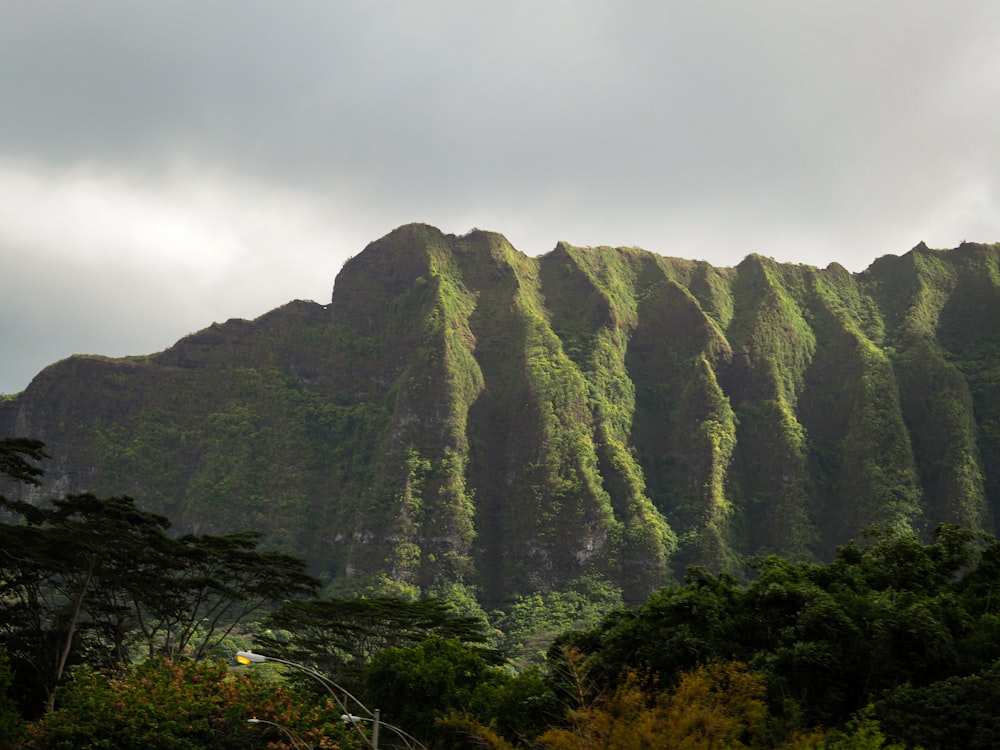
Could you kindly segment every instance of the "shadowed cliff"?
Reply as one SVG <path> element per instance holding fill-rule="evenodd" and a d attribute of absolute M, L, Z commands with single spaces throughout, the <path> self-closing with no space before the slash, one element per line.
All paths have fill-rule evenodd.
<path fill-rule="evenodd" d="M 794 559 L 825 559 L 868 524 L 906 524 L 923 532 L 945 520 L 995 533 L 1000 455 L 1000 246 L 967 244 L 945 251 L 919 246 L 900 257 L 886 255 L 861 274 L 781 263 L 753 254 L 733 269 L 660 256 L 635 248 L 579 248 L 562 243 L 544 257 L 528 258 L 494 232 L 447 235 L 425 225 L 407 225 L 374 242 L 342 268 L 329 305 L 295 301 L 254 321 L 234 320 L 194 333 L 159 355 L 118 359 L 74 357 L 48 367 L 20 395 L 0 403 L 0 435 L 41 438 L 52 456 L 38 497 L 83 490 L 136 496 L 142 506 L 169 516 L 180 531 L 213 532 L 258 528 L 271 544 L 303 556 L 317 572 L 362 584 L 388 581 L 434 593 L 465 585 L 485 602 L 500 602 L 514 593 L 560 588 L 586 575 L 606 577 L 634 601 L 696 564 L 729 570 L 747 556 L 775 552 Z"/>

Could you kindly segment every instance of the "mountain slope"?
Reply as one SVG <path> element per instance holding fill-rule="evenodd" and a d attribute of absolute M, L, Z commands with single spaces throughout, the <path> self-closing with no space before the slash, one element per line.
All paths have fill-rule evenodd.
<path fill-rule="evenodd" d="M 901 257 L 885 256 L 861 274 L 780 263 L 752 254 L 734 269 L 663 257 L 635 248 L 580 248 L 561 243 L 548 255 L 529 259 L 496 233 L 477 231 L 457 238 L 424 225 L 407 225 L 373 243 L 343 266 L 329 306 L 297 301 L 252 321 L 232 320 L 186 337 L 163 353 L 115 360 L 77 356 L 44 369 L 24 393 L 0 403 L 0 433 L 44 440 L 51 455 L 43 494 L 87 490 L 134 495 L 144 507 L 166 514 L 180 531 L 262 530 L 270 543 L 304 556 L 316 571 L 359 585 L 403 585 L 430 591 L 470 585 L 485 602 L 501 602 L 514 593 L 563 587 L 584 576 L 607 577 L 634 601 L 694 563 L 733 569 L 744 556 L 775 552 L 797 559 L 825 558 L 869 523 L 907 524 L 922 531 L 945 519 L 994 533 L 1000 460 L 1000 246 L 966 244 L 946 252 L 919 246 Z"/>

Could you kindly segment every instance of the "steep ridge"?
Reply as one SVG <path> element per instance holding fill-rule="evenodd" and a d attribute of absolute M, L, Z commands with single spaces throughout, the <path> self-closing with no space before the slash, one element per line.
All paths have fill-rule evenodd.
<path fill-rule="evenodd" d="M 612 562 L 614 518 L 609 495 L 600 483 L 585 381 L 562 348 L 549 323 L 541 294 L 537 263 L 516 252 L 505 240 L 493 242 L 488 255 L 468 258 L 466 269 L 479 294 L 477 307 L 469 322 L 477 341 L 477 357 L 484 375 L 485 390 L 470 412 L 470 439 L 479 449 L 473 468 L 481 522 L 482 586 L 486 597 L 496 600 L 512 590 L 544 590 L 590 573 L 607 572 Z M 481 283 L 492 276 L 498 283 Z"/>
<path fill-rule="evenodd" d="M 460 237 L 417 223 L 396 229 L 344 264 L 328 306 L 298 300 L 257 319 L 212 325 L 156 355 L 118 359 L 74 357 L 46 368 L 23 393 L 0 402 L 0 435 L 31 436 L 48 443 L 47 484 L 27 498 L 87 490 L 134 495 L 143 506 L 169 516 L 179 532 L 259 529 L 269 544 L 303 555 L 335 592 L 387 590 L 474 596 L 493 607 L 517 593 L 565 588 L 586 577 L 611 581 L 633 602 L 693 564 L 737 571 L 745 557 L 775 552 L 796 559 L 823 559 L 870 524 L 903 524 L 925 532 L 944 519 L 996 533 L 1000 450 L 1000 246 L 966 244 L 948 252 L 920 246 L 900 257 L 886 255 L 862 273 L 781 263 L 756 254 L 727 270 L 631 248 L 584 248 L 562 243 L 539 259 L 522 255 L 502 235 L 477 230 Z"/>
<path fill-rule="evenodd" d="M 467 456 L 463 422 L 470 391 L 477 390 L 476 370 L 461 366 L 470 358 L 451 304 L 461 297 L 441 272 L 443 235 L 429 227 L 410 225 L 372 245 L 345 265 L 331 303 L 332 321 L 354 350 L 343 366 L 351 371 L 356 393 L 363 393 L 388 415 L 381 427 L 376 451 L 360 460 L 372 467 L 367 486 L 359 487 L 346 548 L 346 575 L 355 576 L 381 574 L 410 585 L 435 583 L 443 569 L 458 577 L 467 569 L 472 533 L 471 511 L 465 492 L 463 467 Z M 337 543 L 345 542 L 335 525 L 331 530 Z M 340 394 L 347 402 L 357 398 L 348 392 Z"/>
<path fill-rule="evenodd" d="M 956 266 L 955 288 L 941 308 L 937 327 L 938 339 L 947 362 L 952 363 L 962 378 L 961 388 L 964 417 L 954 420 L 960 427 L 967 426 L 954 441 L 965 447 L 966 460 L 952 464 L 963 468 L 957 472 L 954 489 L 939 490 L 937 497 L 949 497 L 961 504 L 969 525 L 995 529 L 1000 495 L 1000 369 L 996 366 L 1000 360 L 1000 257 L 995 246 L 965 244 L 950 253 Z"/>
<path fill-rule="evenodd" d="M 638 324 L 638 305 L 636 263 L 643 255 L 630 250 L 575 248 L 562 242 L 553 253 L 540 259 L 540 275 L 546 306 L 555 334 L 586 385 L 589 426 L 587 438 L 598 461 L 587 467 L 606 493 L 613 518 L 610 542 L 615 579 L 621 583 L 626 599 L 638 599 L 668 573 L 670 557 L 676 547 L 676 537 L 662 513 L 655 506 L 646 492 L 644 473 L 630 448 L 630 434 L 636 411 L 635 386 L 627 370 L 628 345 Z"/>

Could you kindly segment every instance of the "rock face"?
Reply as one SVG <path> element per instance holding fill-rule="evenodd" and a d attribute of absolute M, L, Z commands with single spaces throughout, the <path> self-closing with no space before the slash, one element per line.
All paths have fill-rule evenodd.
<path fill-rule="evenodd" d="M 360 582 L 390 579 L 434 591 L 464 583 L 490 604 L 520 592 L 558 588 L 584 575 L 601 575 L 622 587 L 626 599 L 638 599 L 695 563 L 726 570 L 744 556 L 774 552 L 796 559 L 825 558 L 869 524 L 906 524 L 923 531 L 946 519 L 995 534 L 1000 473 L 1000 245 L 965 245 L 946 252 L 919 246 L 901 257 L 885 256 L 862 273 L 785 264 L 752 254 L 734 269 L 664 257 L 634 248 L 582 248 L 561 244 L 544 257 L 528 258 L 495 232 L 450 236 L 425 225 L 407 225 L 372 244 L 342 268 L 329 306 L 296 301 L 252 321 L 234 320 L 199 331 L 157 355 L 120 359 L 73 357 L 44 369 L 23 393 L 0 404 L 0 434 L 45 440 L 50 454 L 44 496 L 84 490 L 134 496 L 143 507 L 170 516 L 176 530 L 217 533 L 254 528 L 272 544 L 305 557 L 315 571 Z"/>

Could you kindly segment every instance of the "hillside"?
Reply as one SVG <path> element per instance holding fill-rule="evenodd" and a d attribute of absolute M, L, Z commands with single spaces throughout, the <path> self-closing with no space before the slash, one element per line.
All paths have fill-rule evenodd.
<path fill-rule="evenodd" d="M 965 244 L 949 251 L 918 246 L 903 256 L 884 256 L 863 272 L 785 264 L 753 254 L 733 269 L 661 256 L 635 248 L 581 248 L 562 243 L 544 257 L 528 258 L 494 232 L 446 235 L 427 225 L 406 225 L 370 245 L 342 268 L 329 305 L 296 301 L 256 319 L 215 324 L 152 356 L 111 359 L 75 356 L 44 369 L 23 393 L 0 403 L 0 435 L 43 439 L 51 456 L 41 496 L 89 489 L 101 494 L 128 494 L 173 520 L 175 530 L 216 533 L 253 528 L 266 534 L 267 543 L 304 556 L 315 571 L 362 586 L 388 578 L 429 592 L 469 585 L 484 602 L 501 603 L 514 593 L 563 587 L 588 574 L 608 578 L 635 601 L 697 562 L 717 571 L 733 567 L 744 556 L 775 552 L 794 559 L 825 559 L 868 524 L 908 524 L 924 532 L 944 519 L 995 534 L 1000 484 L 1000 245 Z"/>

